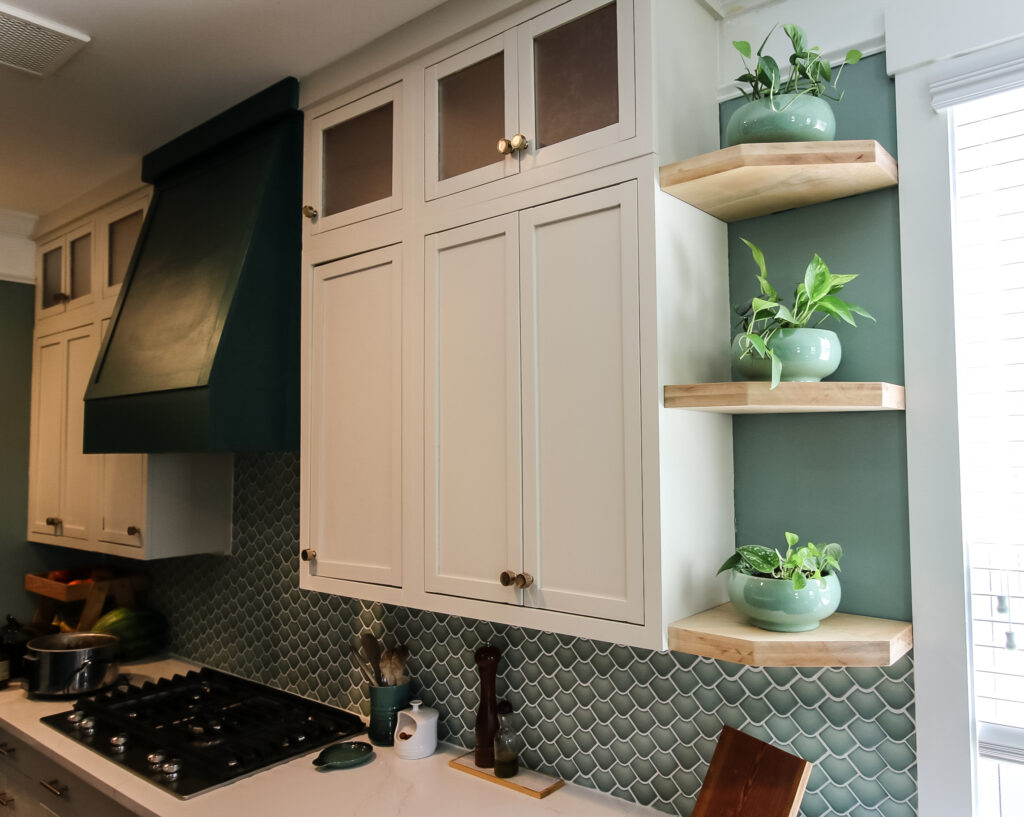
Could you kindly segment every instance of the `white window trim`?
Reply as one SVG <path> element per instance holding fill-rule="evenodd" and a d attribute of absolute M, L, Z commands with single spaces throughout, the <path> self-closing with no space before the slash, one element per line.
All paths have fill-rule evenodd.
<path fill-rule="evenodd" d="M 1007 42 L 1007 32 L 1024 32 L 1016 4 L 998 0 L 993 8 L 959 26 L 957 18 L 971 13 L 966 4 L 950 14 L 925 17 L 909 3 L 894 3 L 886 13 L 887 60 L 896 81 L 898 143 L 900 147 L 900 219 L 905 367 L 909 513 L 914 627 L 919 813 L 931 817 L 965 817 L 976 813 L 975 781 L 978 746 L 971 675 L 970 586 L 966 545 L 962 534 L 955 356 L 953 301 L 953 182 L 950 171 L 952 136 L 950 119 L 943 106 L 1006 87 L 1003 67 L 1021 57 L 1020 39 Z M 932 53 L 922 51 L 922 43 L 933 45 Z"/>

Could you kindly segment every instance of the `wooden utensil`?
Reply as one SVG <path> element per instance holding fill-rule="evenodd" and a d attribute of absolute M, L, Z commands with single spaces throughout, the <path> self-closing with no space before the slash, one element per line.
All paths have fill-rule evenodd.
<path fill-rule="evenodd" d="M 360 642 L 363 653 L 371 669 L 377 685 L 381 685 L 383 681 L 381 677 L 380 668 L 381 649 L 378 641 L 372 633 L 366 632 L 361 635 Z"/>

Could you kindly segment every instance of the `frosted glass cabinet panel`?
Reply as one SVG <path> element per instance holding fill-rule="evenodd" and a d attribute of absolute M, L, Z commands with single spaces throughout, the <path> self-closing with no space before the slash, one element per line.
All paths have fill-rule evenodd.
<path fill-rule="evenodd" d="M 401 209 L 401 82 L 367 95 L 313 119 L 309 130 L 311 142 L 305 154 L 312 158 L 314 166 L 311 175 L 315 189 L 307 190 L 304 213 L 311 221 L 312 232 L 316 233 L 361 221 Z"/>
<path fill-rule="evenodd" d="M 475 187 L 635 137 L 635 86 L 633 64 L 633 8 L 631 0 L 573 0 L 429 67 L 425 76 L 425 195 L 428 200 Z"/>
<path fill-rule="evenodd" d="M 617 33 L 616 6 L 614 2 L 533 38 L 533 57 L 535 78 L 537 147 L 541 148 L 619 123 L 619 98 L 617 60 Z"/>
<path fill-rule="evenodd" d="M 124 279 L 141 230 L 144 215 L 143 210 L 139 209 L 113 222 L 108 225 L 108 241 L 109 251 L 106 275 L 106 286 L 119 286 Z"/>

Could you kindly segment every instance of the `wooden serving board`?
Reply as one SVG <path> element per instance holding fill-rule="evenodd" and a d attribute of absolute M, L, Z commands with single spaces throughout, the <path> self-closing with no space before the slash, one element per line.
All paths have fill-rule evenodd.
<path fill-rule="evenodd" d="M 521 768 L 519 772 L 512 778 L 499 778 L 495 776 L 493 769 L 476 767 L 474 759 L 474 751 L 465 754 L 451 760 L 448 765 L 452 768 L 517 791 L 538 799 L 543 798 L 565 785 L 564 781 L 535 771 Z"/>

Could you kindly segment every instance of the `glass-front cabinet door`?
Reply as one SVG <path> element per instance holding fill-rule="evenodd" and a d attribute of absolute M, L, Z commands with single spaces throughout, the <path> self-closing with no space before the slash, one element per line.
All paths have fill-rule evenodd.
<path fill-rule="evenodd" d="M 517 47 L 515 31 L 512 30 L 474 46 L 428 68 L 425 82 L 426 140 L 426 199 L 432 199 L 500 179 L 519 172 L 519 160 L 511 150 L 501 151 L 499 141 L 510 139 L 518 130 L 518 103 L 516 69 Z"/>
<path fill-rule="evenodd" d="M 633 40 L 633 10 L 631 0 L 573 0 L 428 68 L 425 76 L 426 148 L 426 196 L 428 200 L 470 188 L 635 137 L 635 94 Z"/>
<path fill-rule="evenodd" d="M 303 211 L 316 233 L 361 221 L 401 209 L 402 205 L 401 141 L 401 83 L 396 83 L 315 118 L 312 123 L 311 136 L 313 143 L 307 153 L 314 163 L 311 176 L 318 189 L 308 191 Z"/>
<path fill-rule="evenodd" d="M 74 230 L 41 246 L 38 252 L 37 285 L 37 316 L 43 318 L 62 313 L 67 310 L 87 305 L 93 301 L 93 228 L 89 225 Z"/>

